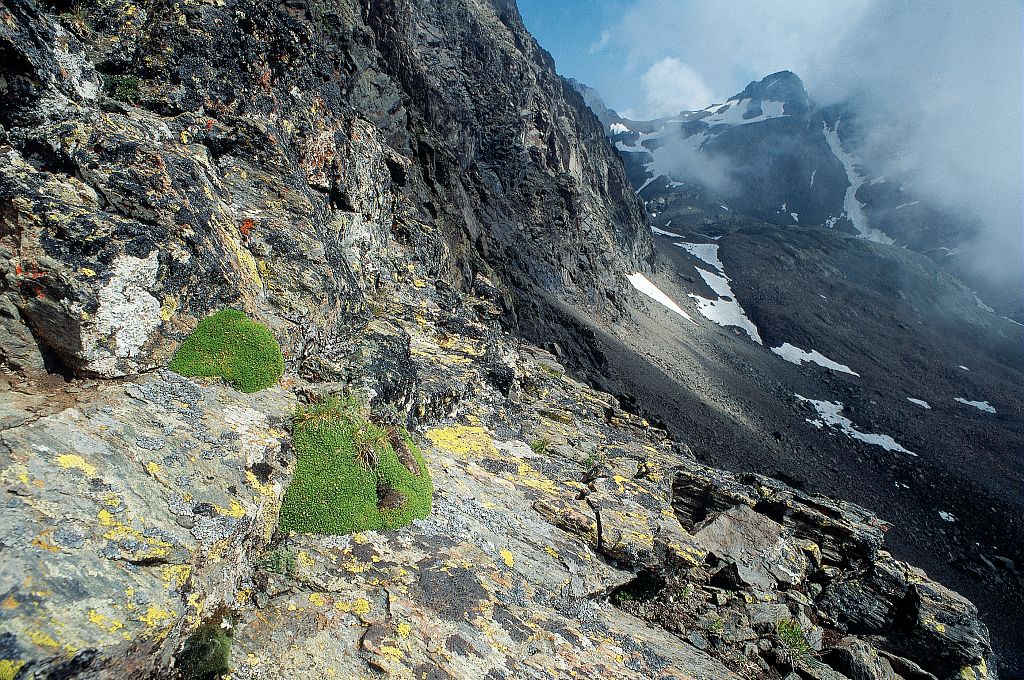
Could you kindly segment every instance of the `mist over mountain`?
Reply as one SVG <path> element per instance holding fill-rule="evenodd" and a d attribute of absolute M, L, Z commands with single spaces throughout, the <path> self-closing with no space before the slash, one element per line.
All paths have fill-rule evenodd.
<path fill-rule="evenodd" d="M 822 3 L 788 0 L 768 3 L 740 0 L 734 2 L 639 0 L 604 8 L 603 42 L 591 59 L 591 71 L 578 76 L 599 91 L 607 102 L 627 118 L 652 120 L 722 102 L 747 83 L 786 69 L 800 75 L 818 108 L 841 104 L 847 115 L 846 130 L 858 155 L 877 177 L 897 177 L 904 186 L 964 222 L 976 222 L 977 237 L 960 245 L 955 267 L 987 282 L 987 290 L 1024 289 L 1024 186 L 1021 131 L 1024 6 L 1016 0 L 995 0 L 978 5 L 944 0 L 933 2 L 856 0 Z M 554 42 L 556 60 L 572 45 Z M 1016 311 L 1024 311 L 1024 299 L 1019 299 Z M 723 176 L 717 167 L 710 179 Z M 857 128 L 866 134 L 854 140 Z"/>
<path fill-rule="evenodd" d="M 1005 314 L 1017 319 L 1024 315 L 1024 294 L 1017 284 L 1024 275 L 1023 230 L 1015 221 L 1020 214 L 1020 186 L 1010 186 L 1021 173 L 1012 169 L 1021 149 L 1010 142 L 985 165 L 970 153 L 981 154 L 1002 127 L 978 131 L 977 126 L 951 121 L 951 135 L 981 140 L 969 151 L 947 144 L 913 105 L 887 107 L 868 97 L 848 97 L 821 105 L 808 94 L 800 77 L 784 70 L 753 83 L 726 101 L 654 121 L 630 121 L 609 110 L 600 114 L 636 179 L 641 174 L 640 191 L 659 178 L 694 182 L 741 209 L 750 210 L 763 219 L 793 224 L 848 225 L 883 242 L 895 242 L 925 253 L 971 283 Z M 605 107 L 595 90 L 588 97 L 600 109 Z"/>
<path fill-rule="evenodd" d="M 965 266 L 975 275 L 991 279 L 995 285 L 1021 288 L 1024 283 L 1024 146 L 1022 139 L 1024 102 L 1024 61 L 1023 4 L 1014 0 L 1003 0 L 974 4 L 943 0 L 926 4 L 901 0 L 875 4 L 841 40 L 830 62 L 806 72 L 810 92 L 819 105 L 840 104 L 854 112 L 863 133 L 856 142 L 857 154 L 880 175 L 898 176 L 912 190 L 938 206 L 967 213 L 979 220 L 980 232 L 965 244 Z"/>

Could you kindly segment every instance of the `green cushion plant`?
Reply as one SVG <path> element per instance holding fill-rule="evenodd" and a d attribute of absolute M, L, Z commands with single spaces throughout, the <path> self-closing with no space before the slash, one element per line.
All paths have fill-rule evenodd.
<path fill-rule="evenodd" d="M 229 673 L 232 641 L 230 621 L 223 617 L 202 623 L 186 641 L 177 659 L 177 663 L 182 680 L 218 680 Z M 221 621 L 227 621 L 227 625 L 223 625 Z"/>
<path fill-rule="evenodd" d="M 268 327 L 251 320 L 243 312 L 229 308 L 203 319 L 192 334 L 180 347 L 170 363 L 169 369 L 187 377 L 221 377 L 238 390 L 248 393 L 256 392 L 272 386 L 282 377 L 284 370 L 284 359 L 279 345 Z"/>
<path fill-rule="evenodd" d="M 367 530 L 395 530 L 430 514 L 433 486 L 421 452 L 403 428 L 381 426 L 371 422 L 358 400 L 332 397 L 297 412 L 294 418 L 293 441 L 298 458 L 293 480 L 285 494 L 280 515 L 280 530 L 323 535 L 342 535 Z"/>

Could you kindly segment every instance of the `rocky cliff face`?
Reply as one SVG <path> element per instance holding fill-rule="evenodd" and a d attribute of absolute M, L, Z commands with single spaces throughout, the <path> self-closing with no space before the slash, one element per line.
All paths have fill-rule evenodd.
<path fill-rule="evenodd" d="M 553 318 L 615 319 L 632 299 L 624 274 L 644 269 L 652 251 L 641 210 L 601 126 L 526 32 L 511 1 L 386 1 L 48 2 L 6 0 L 0 8 L 0 402 L 0 678 L 208 677 L 217 674 L 195 650 L 212 639 L 229 640 L 231 677 L 694 677 L 913 678 L 990 677 L 988 635 L 971 604 L 880 550 L 885 524 L 859 508 L 796 492 L 763 477 L 737 478 L 697 464 L 688 450 L 614 400 L 567 377 L 555 357 L 531 344 L 561 338 Z M 276 514 L 294 466 L 287 420 L 297 401 L 352 389 L 401 413 L 425 447 L 437 491 L 432 516 L 400 532 L 333 539 L 279 535 Z M 280 386 L 251 397 L 217 384 L 197 384 L 161 370 L 178 343 L 207 314 L 230 304 L 268 323 L 285 349 L 288 370 Z"/>
<path fill-rule="evenodd" d="M 419 265 L 424 275 L 467 290 L 478 275 L 498 283 L 511 324 L 545 294 L 612 316 L 620 272 L 649 255 L 641 214 L 619 164 L 602 139 L 602 130 L 523 28 L 514 6 L 237 2 L 194 5 L 110 2 L 84 13 L 46 14 L 44 6 L 10 2 L 4 23 L 5 83 L 4 240 L 7 296 L 54 358 L 73 372 L 110 377 L 128 375 L 157 366 L 181 330 L 174 325 L 232 301 L 274 317 L 297 361 L 327 353 L 347 325 L 364 314 L 368 295 L 379 294 L 397 277 L 396 262 Z M 301 326 L 315 321 L 316 337 Z M 133 319 L 128 331 L 117 317 Z"/>

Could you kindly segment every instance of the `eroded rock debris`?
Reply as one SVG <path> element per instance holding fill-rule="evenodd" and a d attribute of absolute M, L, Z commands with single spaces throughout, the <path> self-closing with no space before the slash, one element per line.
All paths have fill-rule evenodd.
<path fill-rule="evenodd" d="M 883 551 L 884 522 L 856 506 L 802 493 L 765 477 L 728 474 L 699 464 L 685 445 L 568 375 L 544 333 L 573 309 L 611 317 L 651 250 L 639 207 L 600 126 L 527 33 L 510 2 L 338 1 L 101 2 L 90 4 L 5 0 L 0 9 L 0 354 L 3 368 L 0 428 L 0 678 L 191 677 L 197 631 L 230 640 L 229 678 L 569 678 L 995 678 L 987 632 L 970 603 Z M 288 430 L 297 403 L 354 389 L 410 427 L 427 458 L 436 490 L 432 515 L 399 532 L 328 538 L 278 533 L 278 507 L 295 465 Z M 163 370 L 174 349 L 201 318 L 230 304 L 273 328 L 287 356 L 286 378 L 270 390 L 247 396 L 217 382 L 197 383 Z"/>

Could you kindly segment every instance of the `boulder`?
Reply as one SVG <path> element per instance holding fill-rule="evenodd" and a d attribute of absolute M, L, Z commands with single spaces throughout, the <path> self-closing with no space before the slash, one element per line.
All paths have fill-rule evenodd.
<path fill-rule="evenodd" d="M 887 659 L 879 654 L 870 644 L 862 640 L 848 637 L 843 639 L 838 646 L 823 656 L 823 661 L 837 671 L 854 680 L 898 680 L 893 668 Z"/>
<path fill-rule="evenodd" d="M 73 676 L 68 663 L 80 672 L 118 672 L 135 678 L 164 665 L 203 620 L 244 601 L 251 594 L 254 564 L 273 532 L 287 476 L 283 425 L 295 402 L 280 388 L 249 396 L 224 387 L 201 387 L 171 373 L 161 373 L 124 384 L 105 384 L 71 395 L 74 405 L 39 418 L 30 412 L 22 424 L 0 431 L 0 473 L 4 499 L 0 516 L 0 601 L 0 627 L 4 632 L 4 659 L 31 676 Z M 15 392 L 3 392 L 2 399 L 16 409 L 22 398 Z"/>
<path fill-rule="evenodd" d="M 778 523 L 743 504 L 713 517 L 694 531 L 694 539 L 697 544 L 720 560 L 736 564 L 739 579 L 745 586 L 765 591 L 774 590 L 780 586 L 787 587 L 795 586 L 803 581 L 808 565 L 801 549 L 793 542 L 791 533 Z"/>

